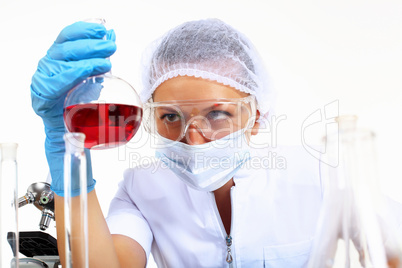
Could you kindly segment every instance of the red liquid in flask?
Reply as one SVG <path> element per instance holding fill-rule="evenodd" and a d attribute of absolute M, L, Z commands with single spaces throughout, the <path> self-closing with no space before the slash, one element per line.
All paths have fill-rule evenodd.
<path fill-rule="evenodd" d="M 135 134 L 137 132 L 141 122 L 142 116 L 142 108 L 132 105 L 114 104 L 92 103 L 86 104 L 76 104 L 65 108 L 64 117 L 66 126 L 69 132 L 80 132 L 86 134 L 85 143 L 85 148 L 113 148 L 127 143 Z"/>

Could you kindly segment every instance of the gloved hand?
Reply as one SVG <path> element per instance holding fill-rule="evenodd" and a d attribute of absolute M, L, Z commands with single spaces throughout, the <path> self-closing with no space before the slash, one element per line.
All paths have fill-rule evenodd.
<path fill-rule="evenodd" d="M 32 106 L 35 112 L 43 119 L 46 135 L 45 147 L 46 155 L 52 179 L 51 188 L 57 195 L 63 196 L 64 190 L 63 175 L 64 155 L 65 149 L 63 137 L 65 130 L 63 118 L 63 106 L 66 95 L 73 87 L 88 77 L 104 73 L 110 71 L 111 67 L 110 61 L 105 59 L 113 54 L 116 50 L 114 30 L 107 31 L 103 25 L 95 23 L 78 22 L 64 28 L 46 54 L 39 62 L 37 70 L 32 78 L 31 91 Z M 87 164 L 88 192 L 94 189 L 95 183 L 92 177 L 92 171 L 90 158 L 88 149 L 86 150 L 87 160 Z M 105 35 L 107 40 L 102 40 Z"/>

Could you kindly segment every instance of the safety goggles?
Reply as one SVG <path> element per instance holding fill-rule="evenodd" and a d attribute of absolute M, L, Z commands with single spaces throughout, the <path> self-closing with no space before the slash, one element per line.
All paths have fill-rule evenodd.
<path fill-rule="evenodd" d="M 173 141 L 181 141 L 189 131 L 197 131 L 209 141 L 217 140 L 237 131 L 242 130 L 246 131 L 254 125 L 256 112 L 256 104 L 255 97 L 251 95 L 244 98 L 187 100 L 155 102 L 150 102 L 144 105 L 144 115 L 143 122 L 146 130 L 152 134 L 157 134 Z"/>

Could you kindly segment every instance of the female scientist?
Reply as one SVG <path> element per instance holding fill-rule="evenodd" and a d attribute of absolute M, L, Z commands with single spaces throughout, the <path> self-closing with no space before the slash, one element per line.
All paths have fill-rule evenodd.
<path fill-rule="evenodd" d="M 146 52 L 141 98 L 144 104 L 144 127 L 158 138 L 155 165 L 148 167 L 139 166 L 126 171 L 105 220 L 94 189 L 95 185 L 88 162 L 89 253 L 90 267 L 145 267 L 151 252 L 159 267 L 274 267 L 303 267 L 307 264 L 322 196 L 318 170 L 307 171 L 298 165 L 290 165 L 284 170 L 269 168 L 258 162 L 264 153 L 254 149 L 250 137 L 258 133 L 260 125 L 268 116 L 273 98 L 262 63 L 254 47 L 246 37 L 228 25 L 216 19 L 187 22 L 173 29 L 151 45 L 151 49 Z M 32 104 L 36 113 L 43 118 L 46 134 L 45 148 L 52 178 L 52 188 L 56 194 L 56 221 L 63 223 L 63 163 L 64 143 L 63 102 L 67 92 L 86 77 L 107 72 L 112 68 L 107 58 L 116 51 L 114 32 L 98 24 L 79 22 L 65 28 L 39 63 L 31 85 Z M 62 224 L 57 224 L 59 247 L 63 262 L 64 232 Z"/>

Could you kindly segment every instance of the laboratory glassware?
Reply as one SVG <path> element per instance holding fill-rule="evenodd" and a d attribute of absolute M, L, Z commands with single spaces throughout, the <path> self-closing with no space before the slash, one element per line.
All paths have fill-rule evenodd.
<path fill-rule="evenodd" d="M 85 135 L 82 133 L 66 133 L 64 136 L 66 150 L 64 160 L 64 219 L 65 241 L 65 257 L 66 267 L 89 267 L 88 260 L 88 225 L 87 192 L 87 179 L 86 156 L 84 151 Z"/>
<path fill-rule="evenodd" d="M 375 136 L 373 131 L 357 128 L 357 116 L 342 116 L 337 118 L 338 131 L 327 135 L 324 139 L 326 147 L 326 154 L 321 157 L 321 177 L 325 188 L 322 208 L 313 245 L 308 268 L 324 267 L 402 267 L 401 243 L 396 235 L 396 222 L 387 205 L 385 198 L 380 191 L 376 163 Z"/>
<path fill-rule="evenodd" d="M 84 80 L 73 88 L 67 95 L 64 105 L 64 120 L 66 128 L 69 132 L 77 132 L 86 134 L 85 147 L 91 149 L 104 149 L 116 147 L 126 144 L 135 134 L 138 130 L 142 119 L 142 105 L 139 96 L 133 87 L 126 81 L 109 73 L 90 77 Z M 105 24 L 105 19 L 96 19 L 86 21 Z"/>
<path fill-rule="evenodd" d="M 18 256 L 19 250 L 18 213 L 17 192 L 18 175 L 17 174 L 17 161 L 16 157 L 18 144 L 14 143 L 3 143 L 0 145 L 1 155 L 0 178 L 0 259 L 0 268 L 19 267 L 19 260 Z"/>

